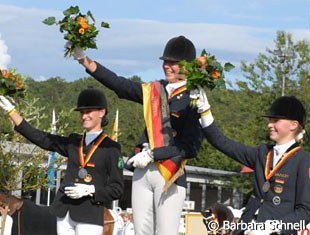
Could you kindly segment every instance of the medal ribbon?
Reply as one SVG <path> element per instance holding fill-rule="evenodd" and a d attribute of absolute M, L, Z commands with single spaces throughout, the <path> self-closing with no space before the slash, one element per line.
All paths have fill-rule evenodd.
<path fill-rule="evenodd" d="M 102 134 L 99 139 L 93 144 L 90 150 L 87 154 L 85 158 L 84 157 L 83 151 L 84 141 L 84 134 L 82 137 L 79 148 L 79 161 L 82 168 L 84 168 L 86 165 L 90 160 L 93 154 L 103 140 L 109 135 L 105 134 Z"/>
<path fill-rule="evenodd" d="M 274 175 L 283 164 L 298 151 L 301 149 L 301 146 L 299 146 L 294 148 L 288 152 L 283 154 L 283 156 L 280 160 L 272 170 L 273 171 L 270 171 L 271 153 L 273 151 L 272 149 L 268 152 L 266 164 L 265 169 L 265 177 L 268 182 L 273 175 L 274 177 Z"/>

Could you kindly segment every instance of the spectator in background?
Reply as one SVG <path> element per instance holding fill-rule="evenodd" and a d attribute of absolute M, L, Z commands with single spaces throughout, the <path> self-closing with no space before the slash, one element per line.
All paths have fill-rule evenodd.
<path fill-rule="evenodd" d="M 131 214 L 127 212 L 123 212 L 121 215 L 123 219 L 124 223 L 123 231 L 122 235 L 135 235 L 134 229 L 134 225 L 132 219 L 132 214 Z"/>

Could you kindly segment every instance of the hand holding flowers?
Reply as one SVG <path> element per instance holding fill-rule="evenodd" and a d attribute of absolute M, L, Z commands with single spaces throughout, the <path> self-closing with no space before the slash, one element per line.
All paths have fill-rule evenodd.
<path fill-rule="evenodd" d="M 80 13 L 79 6 L 71 7 L 63 11 L 64 17 L 62 20 L 56 21 L 56 17 L 49 17 L 44 20 L 43 19 L 43 23 L 49 25 L 55 25 L 53 24 L 59 25 L 59 29 L 61 33 L 64 33 L 64 39 L 70 42 L 65 48 L 65 57 L 72 56 L 73 51 L 75 48 L 79 48 L 83 50 L 90 48 L 96 49 L 97 47 L 96 42 L 96 38 L 99 32 L 95 25 L 95 19 L 89 10 L 86 15 Z M 101 21 L 101 27 L 109 28 L 109 24 Z"/>

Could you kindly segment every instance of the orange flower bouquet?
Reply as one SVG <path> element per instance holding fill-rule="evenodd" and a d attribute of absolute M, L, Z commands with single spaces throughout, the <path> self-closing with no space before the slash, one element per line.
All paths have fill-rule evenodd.
<path fill-rule="evenodd" d="M 214 55 L 211 55 L 204 50 L 203 50 L 200 56 L 196 59 L 190 62 L 184 61 L 180 61 L 180 73 L 185 75 L 187 79 L 187 83 L 186 85 L 189 90 L 197 89 L 199 86 L 207 88 L 211 90 L 215 88 L 225 88 L 224 71 L 228 72 L 235 67 L 230 63 L 225 63 L 224 66 L 216 59 Z"/>
<path fill-rule="evenodd" d="M 21 75 L 16 73 L 16 71 L 12 69 L 10 70 L 0 70 L 0 95 L 2 95 L 14 97 L 18 96 L 21 97 L 24 95 L 25 87 L 23 79 Z"/>
<path fill-rule="evenodd" d="M 97 49 L 96 41 L 96 37 L 99 32 L 95 25 L 95 20 L 91 12 L 89 10 L 86 15 L 81 13 L 79 7 L 75 5 L 75 7 L 72 6 L 63 11 L 64 17 L 62 20 L 57 21 L 55 17 L 49 17 L 43 20 L 43 23 L 49 25 L 55 25 L 53 24 L 59 25 L 59 29 L 61 33 L 64 33 L 64 39 L 70 42 L 65 49 L 65 57 L 71 56 L 74 48 L 80 48 L 84 50 L 90 48 Z M 109 24 L 105 22 L 101 22 L 101 27 L 109 28 Z"/>

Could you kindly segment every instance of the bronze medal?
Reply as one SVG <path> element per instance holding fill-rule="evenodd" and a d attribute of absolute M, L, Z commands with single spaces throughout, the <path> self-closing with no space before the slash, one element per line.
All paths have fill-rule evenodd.
<path fill-rule="evenodd" d="M 262 187 L 263 192 L 265 192 L 265 193 L 269 191 L 270 187 L 270 182 L 269 181 L 265 181 Z"/>
<path fill-rule="evenodd" d="M 277 185 L 273 187 L 274 192 L 279 194 L 283 192 L 283 188 L 282 185 Z"/>
<path fill-rule="evenodd" d="M 85 182 L 88 183 L 92 181 L 92 176 L 89 174 L 87 174 L 87 175 L 84 179 Z"/>
<path fill-rule="evenodd" d="M 80 179 L 84 179 L 88 174 L 87 170 L 84 168 L 80 168 L 78 172 L 78 176 Z"/>

